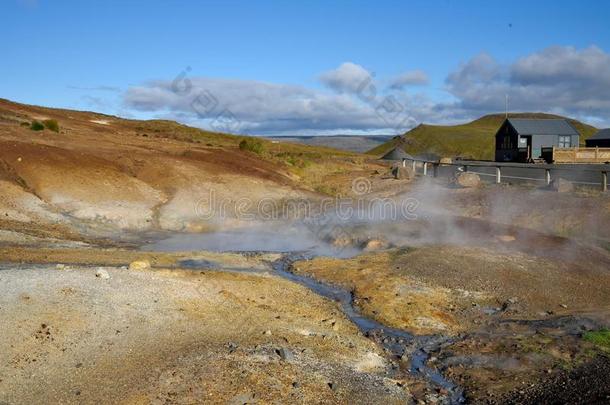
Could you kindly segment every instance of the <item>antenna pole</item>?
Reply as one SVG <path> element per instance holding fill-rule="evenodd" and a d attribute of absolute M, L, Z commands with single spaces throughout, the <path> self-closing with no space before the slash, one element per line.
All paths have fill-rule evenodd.
<path fill-rule="evenodd" d="M 508 112 L 509 98 L 508 94 L 505 94 L 505 118 L 508 118 Z"/>

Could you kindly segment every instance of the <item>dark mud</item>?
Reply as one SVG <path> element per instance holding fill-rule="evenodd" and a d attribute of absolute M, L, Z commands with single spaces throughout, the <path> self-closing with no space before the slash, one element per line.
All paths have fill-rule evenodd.
<path fill-rule="evenodd" d="M 545 380 L 538 382 L 532 386 L 512 392 L 501 398 L 488 400 L 487 403 L 494 404 L 523 404 L 527 403 L 536 404 L 610 404 L 610 358 L 605 355 L 599 355 L 591 361 L 581 365 L 575 369 L 559 373 Z"/>

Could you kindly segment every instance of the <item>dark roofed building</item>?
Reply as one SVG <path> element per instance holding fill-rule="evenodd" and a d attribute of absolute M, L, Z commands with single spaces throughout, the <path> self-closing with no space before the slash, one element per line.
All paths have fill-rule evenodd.
<path fill-rule="evenodd" d="M 406 158 L 408 159 L 412 159 L 412 156 L 406 153 L 403 149 L 399 147 L 395 147 L 395 148 L 388 152 L 380 158 L 383 160 L 402 161 L 402 159 Z"/>
<path fill-rule="evenodd" d="M 599 130 L 596 134 L 585 141 L 587 147 L 599 147 L 610 148 L 610 128 L 606 128 L 608 129 L 603 129 Z"/>
<path fill-rule="evenodd" d="M 495 161 L 502 161 L 528 162 L 542 157 L 542 148 L 551 147 L 569 148 L 578 146 L 580 134 L 566 119 L 529 119 L 507 118 L 499 129 L 496 134 L 496 146 Z"/>

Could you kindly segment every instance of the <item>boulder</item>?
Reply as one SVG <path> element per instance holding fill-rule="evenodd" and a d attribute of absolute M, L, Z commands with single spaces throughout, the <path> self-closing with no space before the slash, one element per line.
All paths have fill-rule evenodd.
<path fill-rule="evenodd" d="M 292 352 L 289 349 L 285 348 L 279 348 L 281 349 L 276 349 L 276 354 L 284 361 L 291 362 L 294 360 L 294 356 Z"/>
<path fill-rule="evenodd" d="M 388 245 L 386 241 L 379 239 L 370 239 L 366 241 L 362 244 L 362 246 L 363 250 L 368 251 L 374 251 L 386 248 Z"/>
<path fill-rule="evenodd" d="M 444 157 L 440 159 L 439 162 L 441 165 L 445 165 L 452 164 L 452 159 L 448 157 Z"/>
<path fill-rule="evenodd" d="M 413 172 L 412 168 L 408 167 L 404 167 L 401 165 L 397 165 L 392 167 L 392 172 L 391 170 L 392 176 L 396 179 L 404 179 L 411 180 L 415 177 L 415 173 Z"/>
<path fill-rule="evenodd" d="M 478 174 L 469 172 L 461 172 L 454 175 L 453 183 L 458 186 L 464 188 L 475 188 L 480 186 L 481 184 L 480 176 Z"/>
<path fill-rule="evenodd" d="M 352 246 L 354 242 L 351 238 L 351 237 L 344 235 L 340 235 L 335 237 L 333 236 L 329 237 L 328 240 L 331 245 L 336 248 L 342 248 L 350 246 Z"/>
<path fill-rule="evenodd" d="M 109 274 L 106 270 L 102 268 L 98 268 L 95 274 L 96 277 L 102 279 L 110 279 L 110 275 Z"/>
<path fill-rule="evenodd" d="M 574 190 L 574 185 L 569 181 L 562 178 L 558 178 L 553 180 L 549 186 L 551 190 L 562 193 L 565 192 L 570 192 Z"/>
<path fill-rule="evenodd" d="M 136 271 L 138 271 L 147 270 L 151 268 L 151 263 L 147 260 L 138 260 L 131 262 L 129 266 L 129 270 Z"/>

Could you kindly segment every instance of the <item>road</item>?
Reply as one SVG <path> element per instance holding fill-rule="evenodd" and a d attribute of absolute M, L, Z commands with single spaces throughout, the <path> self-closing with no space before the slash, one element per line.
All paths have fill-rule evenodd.
<path fill-rule="evenodd" d="M 456 171 L 463 171 L 466 165 L 468 171 L 479 174 L 482 180 L 488 182 L 495 182 L 496 176 L 496 167 L 500 167 L 501 171 L 501 178 L 503 183 L 531 183 L 543 185 L 545 184 L 546 169 L 550 171 L 550 179 L 562 178 L 577 184 L 595 186 L 600 186 L 602 178 L 602 171 L 610 172 L 610 164 L 532 164 L 510 163 L 487 162 L 475 161 L 458 161 L 451 165 L 440 165 L 438 168 L 438 177 L 445 177 L 453 176 Z M 428 175 L 432 176 L 434 172 L 433 165 L 428 163 Z M 422 173 L 422 164 L 418 163 L 417 173 Z M 407 160 L 406 165 L 412 164 Z"/>

